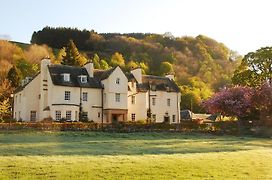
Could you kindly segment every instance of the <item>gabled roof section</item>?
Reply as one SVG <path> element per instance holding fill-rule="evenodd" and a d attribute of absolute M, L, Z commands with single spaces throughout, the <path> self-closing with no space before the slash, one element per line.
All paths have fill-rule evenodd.
<path fill-rule="evenodd" d="M 25 84 L 23 86 L 21 85 L 15 89 L 14 94 L 15 94 L 21 91 L 29 84 L 41 73 L 39 72 L 36 74 L 32 77 L 31 76 L 31 80 L 30 80 Z"/>
<path fill-rule="evenodd" d="M 107 70 L 94 69 L 94 78 L 99 81 L 101 81 L 107 79 L 111 74 L 118 66 L 115 67 Z"/>
<path fill-rule="evenodd" d="M 127 73 L 125 74 L 128 80 L 128 81 L 135 80 L 136 82 L 136 80 L 133 74 L 131 73 Z"/>
<path fill-rule="evenodd" d="M 151 85 L 151 89 L 157 91 L 177 92 L 180 92 L 180 90 L 176 83 L 172 80 L 166 77 L 157 76 L 149 75 L 143 75 L 142 79 L 142 83 L 141 84 L 137 84 L 137 90 L 145 92 L 149 90 L 149 89 Z"/>
<path fill-rule="evenodd" d="M 66 86 L 75 87 L 94 88 L 102 88 L 101 84 L 100 83 L 97 79 L 90 77 L 87 71 L 84 67 L 78 67 L 63 65 L 49 65 L 48 67 L 51 78 L 54 85 Z M 66 73 L 70 74 L 70 80 L 69 82 L 65 82 L 63 78 L 62 74 L 64 74 Z M 82 83 L 79 76 L 81 76 L 82 75 L 86 75 L 87 77 L 87 83 Z"/>

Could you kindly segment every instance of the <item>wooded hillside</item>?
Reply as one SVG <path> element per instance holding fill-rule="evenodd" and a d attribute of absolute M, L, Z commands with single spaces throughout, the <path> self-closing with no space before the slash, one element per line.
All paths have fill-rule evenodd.
<path fill-rule="evenodd" d="M 81 54 L 82 58 L 92 59 L 96 68 L 108 69 L 111 66 L 120 65 L 124 71 L 128 71 L 132 68 L 139 66 L 143 69 L 145 74 L 162 75 L 170 73 L 174 73 L 176 77 L 176 81 L 179 85 L 182 91 L 182 100 L 181 109 L 192 109 L 196 112 L 204 111 L 200 105 L 202 100 L 206 99 L 221 88 L 229 84 L 234 71 L 240 63 L 241 57 L 229 49 L 223 44 L 203 35 L 195 37 L 175 37 L 170 33 L 166 33 L 162 35 L 149 33 L 130 33 L 126 34 L 112 33 L 98 33 L 94 31 L 81 30 L 70 28 L 56 28 L 46 27 L 41 30 L 33 33 L 30 45 L 21 43 L 10 42 L 2 40 L 0 42 L 0 63 L 1 67 L 0 74 L 0 79 L 2 83 L 7 77 L 8 72 L 14 65 L 19 71 L 20 79 L 33 75 L 39 71 L 39 63 L 42 58 L 48 56 L 52 59 L 53 63 L 62 63 L 69 40 L 73 40 L 75 45 Z M 14 73 L 17 70 L 13 69 Z"/>
<path fill-rule="evenodd" d="M 96 52 L 101 59 L 106 59 L 108 63 L 111 59 L 111 57 L 116 51 L 122 54 L 126 63 L 131 61 L 144 63 L 148 68 L 148 74 L 162 75 L 162 72 L 160 68 L 161 63 L 165 61 L 173 64 L 175 74 L 179 83 L 186 84 L 191 77 L 197 77 L 202 81 L 208 84 L 215 90 L 226 85 L 229 81 L 237 64 L 237 58 L 241 58 L 238 56 L 232 56 L 233 54 L 225 45 L 205 36 L 201 35 L 194 37 L 175 37 L 168 33 L 163 35 L 155 34 L 131 33 L 127 34 L 109 33 L 100 34 L 93 31 L 73 29 L 71 28 L 56 28 L 46 27 L 41 30 L 33 33 L 31 42 L 42 45 L 45 44 L 53 48 L 57 48 L 59 49 L 65 46 L 70 39 L 74 41 L 79 50 L 85 51 L 91 59 Z"/>

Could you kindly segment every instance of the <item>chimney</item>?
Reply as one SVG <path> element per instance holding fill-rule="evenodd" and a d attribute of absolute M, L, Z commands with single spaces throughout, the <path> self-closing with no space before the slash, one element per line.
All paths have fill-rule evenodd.
<path fill-rule="evenodd" d="M 166 75 L 165 77 L 171 79 L 169 80 L 174 80 L 174 75 L 172 74 L 168 74 L 170 75 Z"/>
<path fill-rule="evenodd" d="M 131 70 L 131 72 L 134 76 L 138 83 L 141 84 L 142 82 L 142 69 L 141 68 L 137 68 L 133 70 Z"/>
<path fill-rule="evenodd" d="M 88 63 L 83 66 L 86 68 L 86 69 L 90 77 L 93 77 L 94 75 L 93 76 L 94 72 L 94 67 L 92 62 L 88 62 Z"/>
<path fill-rule="evenodd" d="M 51 64 L 51 60 L 49 58 L 45 58 L 41 60 L 41 73 L 42 79 L 46 79 L 45 80 L 47 79 L 47 73 L 48 69 L 47 66 Z"/>

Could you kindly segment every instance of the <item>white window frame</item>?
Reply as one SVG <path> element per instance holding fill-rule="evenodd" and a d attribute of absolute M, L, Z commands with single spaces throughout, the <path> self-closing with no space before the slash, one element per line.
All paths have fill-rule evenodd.
<path fill-rule="evenodd" d="M 65 91 L 64 96 L 64 100 L 69 101 L 71 100 L 71 91 Z"/>
<path fill-rule="evenodd" d="M 72 111 L 71 110 L 67 110 L 66 113 L 66 120 L 72 120 Z"/>
<path fill-rule="evenodd" d="M 156 114 L 152 114 L 152 117 L 153 121 L 156 121 Z"/>
<path fill-rule="evenodd" d="M 36 121 L 37 117 L 37 112 L 35 111 L 30 111 L 30 121 Z"/>
<path fill-rule="evenodd" d="M 171 106 L 171 99 L 169 97 L 167 100 L 167 106 Z"/>
<path fill-rule="evenodd" d="M 134 113 L 132 113 L 131 115 L 131 119 L 134 123 L 136 119 L 136 114 Z"/>
<path fill-rule="evenodd" d="M 56 110 L 55 113 L 55 120 L 59 121 L 59 119 L 60 121 L 62 117 L 61 116 L 61 111 L 60 110 Z"/>
<path fill-rule="evenodd" d="M 131 104 L 136 104 L 136 96 L 131 96 Z"/>
<path fill-rule="evenodd" d="M 79 120 L 78 119 L 78 111 L 75 111 L 75 121 Z"/>
<path fill-rule="evenodd" d="M 155 106 L 156 104 L 156 98 L 154 96 L 152 99 L 152 105 Z"/>
<path fill-rule="evenodd" d="M 116 78 L 116 84 L 120 84 L 120 78 Z"/>
<path fill-rule="evenodd" d="M 70 82 L 70 74 L 68 73 L 64 73 L 63 76 L 63 80 L 66 82 Z"/>
<path fill-rule="evenodd" d="M 115 93 L 115 102 L 120 102 L 121 100 L 121 94 L 119 93 Z"/>
<path fill-rule="evenodd" d="M 175 123 L 176 121 L 176 115 L 172 115 L 172 122 Z"/>
<path fill-rule="evenodd" d="M 83 75 L 85 76 L 80 76 L 81 82 L 82 83 L 87 83 L 87 76 Z"/>
<path fill-rule="evenodd" d="M 88 101 L 88 92 L 83 92 L 82 95 L 82 101 Z"/>

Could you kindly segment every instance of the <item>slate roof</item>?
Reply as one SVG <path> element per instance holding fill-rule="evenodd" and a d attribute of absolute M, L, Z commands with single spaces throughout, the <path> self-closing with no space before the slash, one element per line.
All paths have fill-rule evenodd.
<path fill-rule="evenodd" d="M 140 91 L 145 92 L 149 90 L 150 87 L 152 89 L 150 90 L 161 91 L 176 92 L 180 92 L 180 90 L 176 83 L 172 80 L 166 77 L 155 76 L 151 75 L 143 75 L 142 78 L 142 82 L 141 84 L 137 84 L 137 90 Z"/>
<path fill-rule="evenodd" d="M 102 86 L 100 82 L 97 79 L 89 77 L 87 70 L 83 67 L 78 67 L 62 65 L 49 65 L 48 67 L 51 78 L 54 85 L 66 86 L 75 87 L 94 88 L 102 88 Z M 62 74 L 66 73 L 70 74 L 70 81 L 68 82 L 64 82 Z M 86 75 L 87 77 L 87 83 L 82 83 L 79 76 L 81 75 Z"/>
<path fill-rule="evenodd" d="M 131 73 L 127 73 L 125 74 L 128 80 L 128 81 L 135 80 L 136 82 L 136 80 L 133 74 Z"/>
<path fill-rule="evenodd" d="M 99 81 L 101 81 L 108 78 L 111 74 L 118 66 L 114 67 L 116 68 L 107 69 L 109 70 L 104 70 L 94 69 L 94 78 Z"/>

